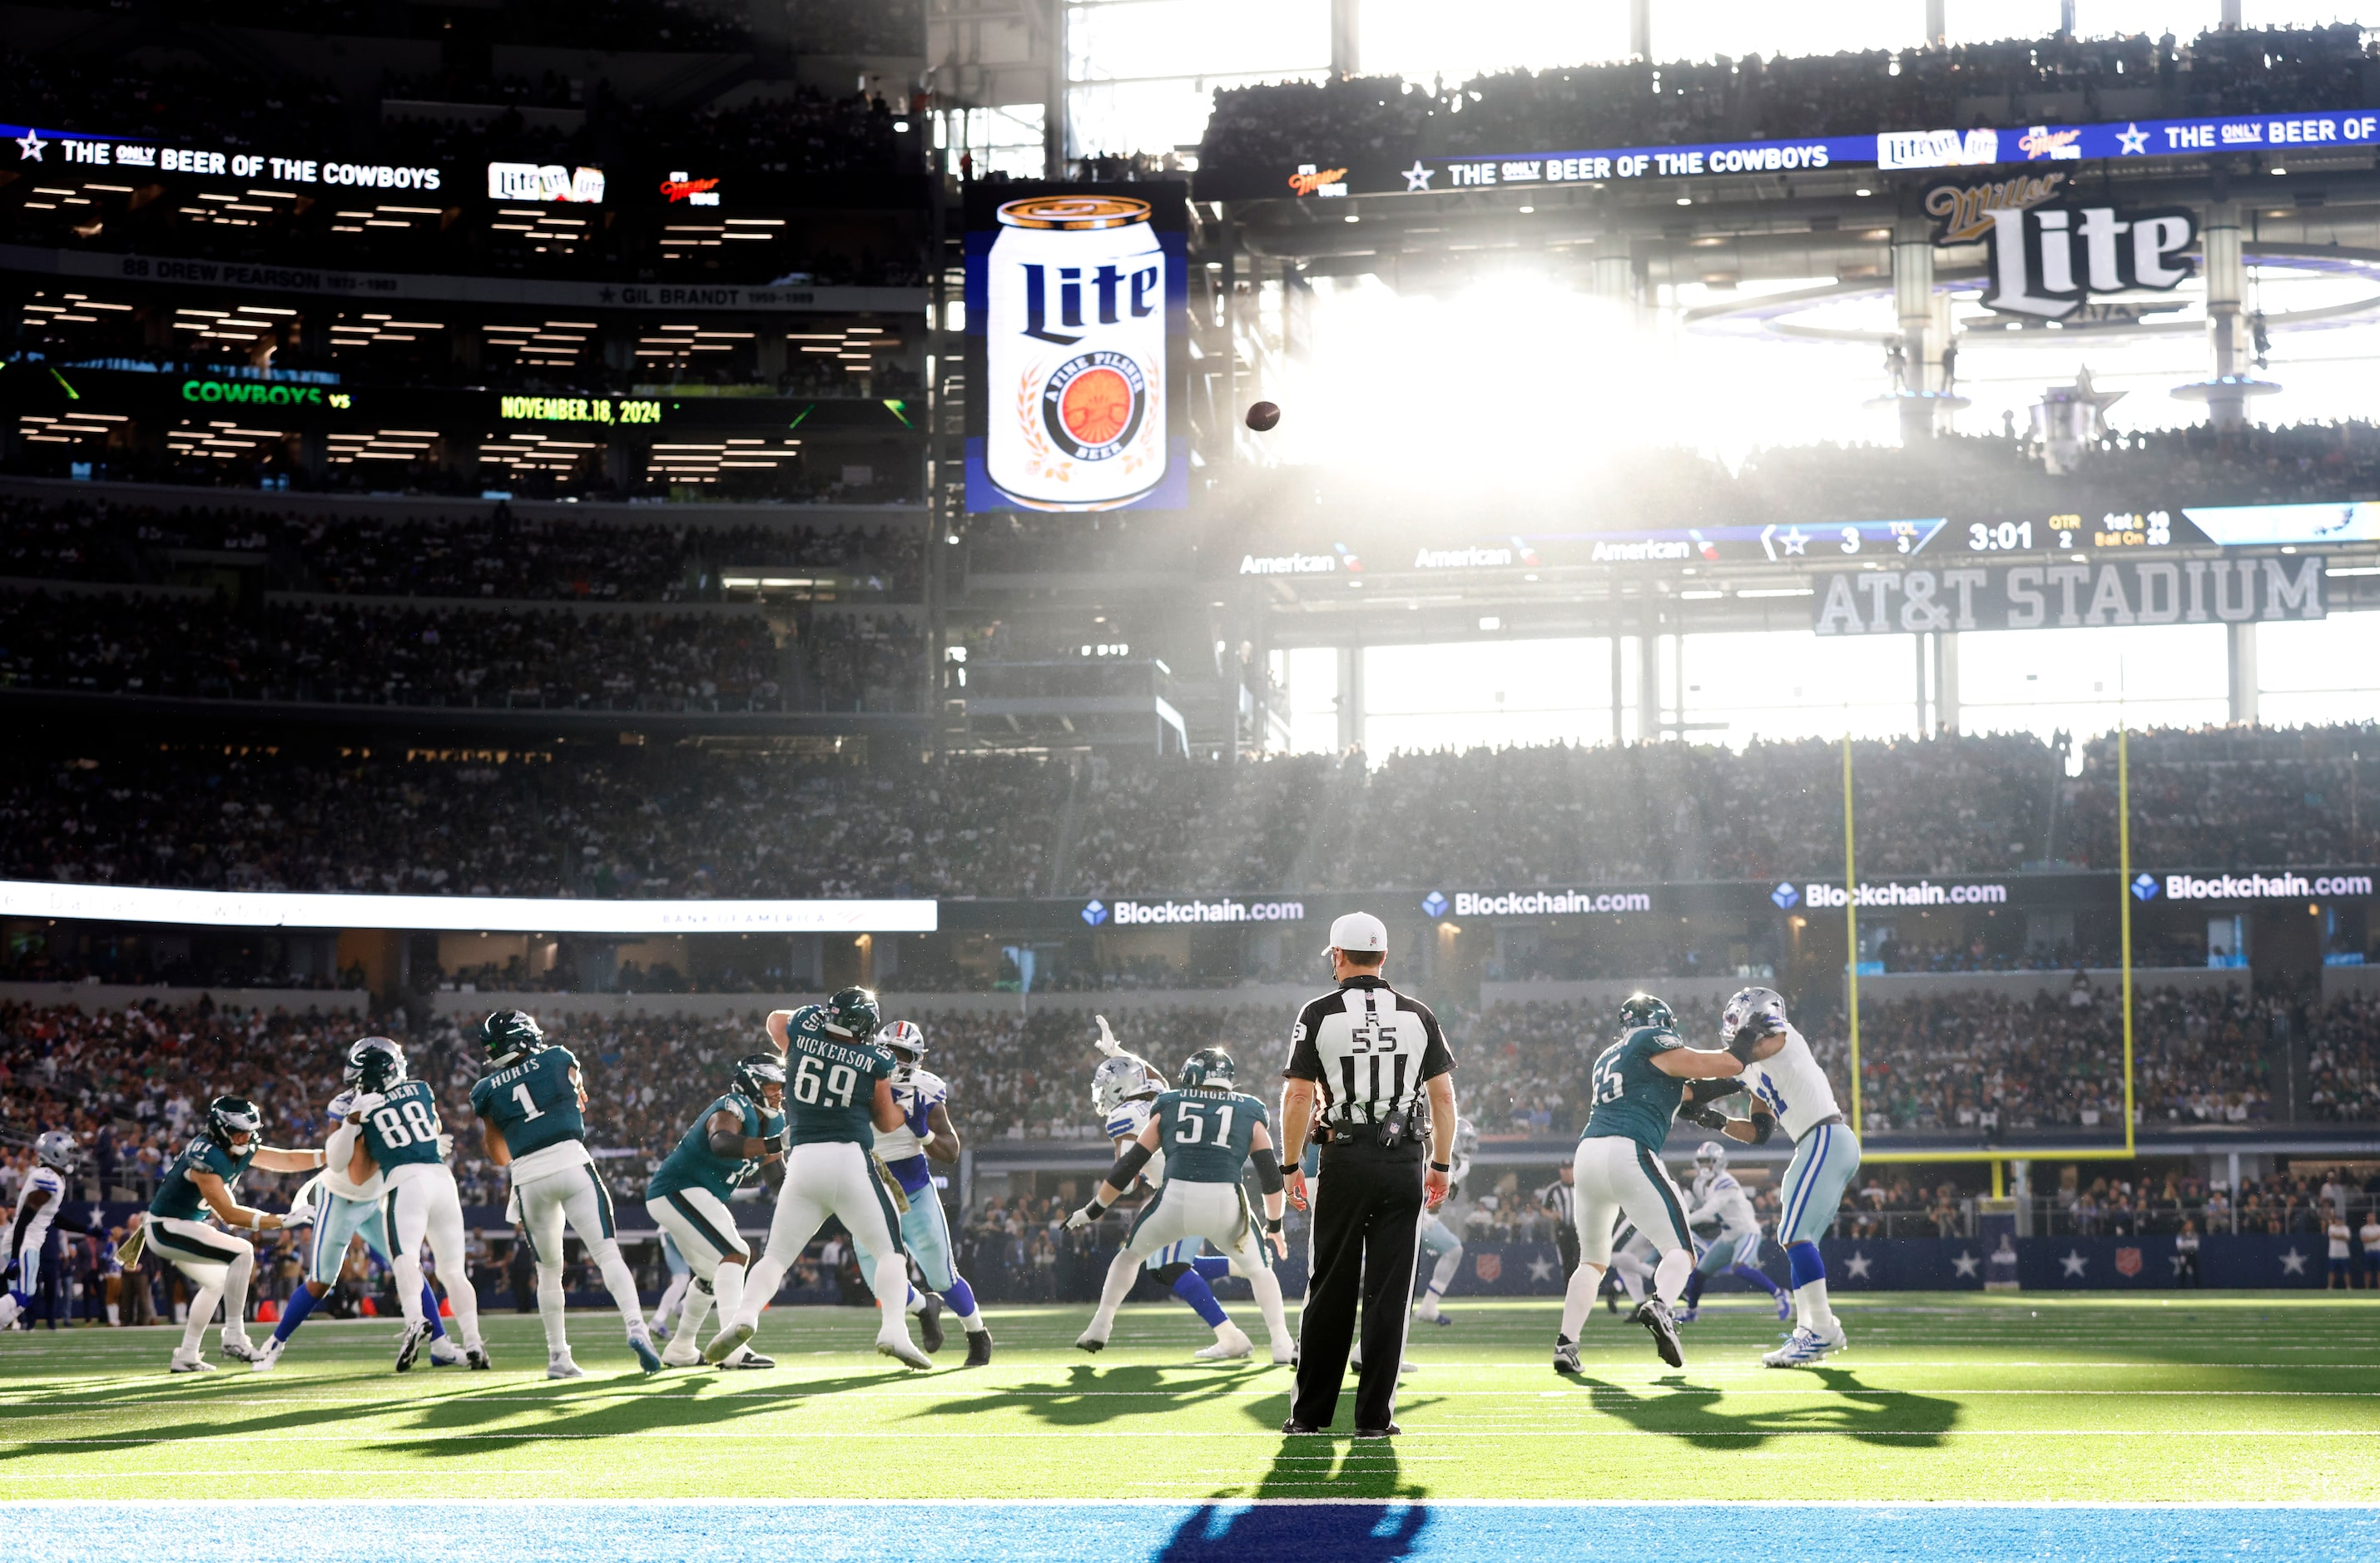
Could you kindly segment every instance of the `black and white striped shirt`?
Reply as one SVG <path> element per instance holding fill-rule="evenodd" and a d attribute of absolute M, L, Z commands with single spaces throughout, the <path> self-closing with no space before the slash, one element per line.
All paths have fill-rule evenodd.
<path fill-rule="evenodd" d="M 1538 1191 L 1536 1197 L 1538 1204 L 1551 1213 L 1562 1228 L 1569 1229 L 1575 1220 L 1574 1210 L 1575 1190 L 1573 1185 L 1565 1183 L 1558 1180 Z"/>
<path fill-rule="evenodd" d="M 1292 1037 L 1293 1052 L 1283 1077 L 1317 1083 L 1326 1121 L 1333 1123 L 1377 1122 L 1393 1109 L 1415 1109 L 1423 1103 L 1425 1083 L 1453 1069 L 1453 1060 L 1435 1015 L 1420 1001 L 1396 991 L 1378 976 L 1360 975 L 1346 979 L 1336 991 L 1312 1000 L 1300 1012 Z"/>

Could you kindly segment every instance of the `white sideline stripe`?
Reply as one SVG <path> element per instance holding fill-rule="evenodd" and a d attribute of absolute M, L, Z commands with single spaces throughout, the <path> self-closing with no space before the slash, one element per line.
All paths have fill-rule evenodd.
<path fill-rule="evenodd" d="M 2374 1426 L 2338 1429 L 1970 1429 L 1905 1430 L 1859 1428 L 1674 1429 L 1600 1428 L 1547 1428 L 1536 1424 L 1514 1424 L 1508 1427 L 1448 1427 L 1428 1429 L 1427 1437 L 1509 1437 L 1518 1429 L 1534 1436 L 1692 1439 L 1713 1437 L 1767 1438 L 1783 1436 L 1844 1437 L 1856 1439 L 1976 1437 L 2022 1438 L 2103 1437 L 2117 1438 L 2216 1437 L 2363 1438 L 2374 1436 Z M 436 1435 L 394 1440 L 402 1444 L 433 1445 L 458 1442 L 584 1441 L 863 1441 L 870 1436 L 898 1436 L 897 1429 L 872 1436 L 844 1429 L 811 1431 L 770 1431 L 741 1427 L 717 1430 L 654 1430 L 599 1433 L 562 1433 L 544 1430 Z M 180 1435 L 28 1440 L 23 1448 L 30 1452 L 50 1448 L 308 1444 L 319 1447 L 325 1441 L 320 1435 Z M 1074 1432 L 1002 1430 L 999 1437 L 1056 1441 L 1129 1438 L 1179 1438 L 1179 1430 Z M 1203 1433 L 1201 1437 L 1278 1440 L 1284 1436 L 1275 1430 Z M 385 1446 L 392 1438 L 382 1434 L 372 1440 Z"/>

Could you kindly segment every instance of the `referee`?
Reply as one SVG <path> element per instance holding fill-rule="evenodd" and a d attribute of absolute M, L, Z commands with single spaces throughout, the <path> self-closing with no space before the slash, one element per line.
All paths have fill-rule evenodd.
<path fill-rule="evenodd" d="M 1356 1437 L 1387 1437 L 1400 1431 L 1392 1421 L 1394 1393 L 1404 1350 L 1421 1215 L 1446 1199 L 1456 1118 L 1451 1054 L 1432 1012 L 1383 980 L 1387 934 L 1379 918 L 1357 911 L 1333 922 L 1328 951 L 1338 987 L 1304 1007 L 1293 1029 L 1281 1107 L 1282 1152 L 1290 1199 L 1302 1209 L 1307 1203 L 1300 1159 L 1310 1133 L 1321 1143 L 1320 1182 L 1311 1220 L 1308 1287 L 1301 1320 L 1296 1390 L 1285 1434 L 1320 1433 L 1332 1423 L 1361 1305 L 1363 1349 L 1355 1407 Z"/>
<path fill-rule="evenodd" d="M 1539 1190 L 1536 1194 L 1537 1204 L 1551 1216 L 1555 1224 L 1555 1238 L 1565 1284 L 1581 1261 L 1581 1253 L 1575 1218 L 1574 1168 L 1566 1162 L 1560 1169 L 1556 1181 Z"/>

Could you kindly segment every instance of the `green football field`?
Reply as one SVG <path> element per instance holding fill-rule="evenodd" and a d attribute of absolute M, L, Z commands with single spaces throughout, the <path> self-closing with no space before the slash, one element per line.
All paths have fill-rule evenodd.
<path fill-rule="evenodd" d="M 1584 1377 L 1564 1381 L 1549 1369 L 1552 1302 L 1466 1302 L 1443 1329 L 1417 1325 L 1393 1444 L 1281 1436 L 1290 1371 L 1190 1362 L 1207 1334 L 1177 1305 L 1127 1309 L 1109 1351 L 1093 1359 L 1071 1348 L 1087 1308 L 995 1309 L 996 1364 L 966 1372 L 956 1329 L 936 1373 L 909 1375 L 871 1352 L 872 1312 L 775 1309 L 757 1342 L 782 1363 L 770 1373 L 637 1372 L 613 1316 L 574 1314 L 570 1332 L 588 1379 L 550 1384 L 534 1318 L 492 1315 L 492 1375 L 442 1369 L 393 1375 L 389 1323 L 309 1323 L 274 1374 L 166 1375 L 174 1331 L 90 1329 L 0 1337 L 0 1453 L 12 1497 L 55 1498 L 166 1494 L 325 1497 L 1278 1497 L 2278 1500 L 2373 1503 L 2380 1493 L 2380 1294 L 2202 1294 L 2167 1299 L 1917 1294 L 1864 1296 L 1840 1302 L 1852 1350 L 1818 1370 L 1763 1370 L 1755 1359 L 1777 1337 L 1772 1314 L 1732 1298 L 1686 1328 L 1688 1367 L 1667 1370 L 1643 1331 L 1598 1307 L 1585 1330 Z"/>

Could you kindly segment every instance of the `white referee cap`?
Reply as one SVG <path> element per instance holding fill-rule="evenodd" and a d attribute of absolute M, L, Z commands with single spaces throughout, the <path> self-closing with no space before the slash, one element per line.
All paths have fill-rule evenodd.
<path fill-rule="evenodd" d="M 1387 948 L 1386 927 L 1380 919 L 1367 913 L 1353 912 L 1338 917 L 1331 925 L 1329 948 L 1357 952 L 1385 952 Z"/>

